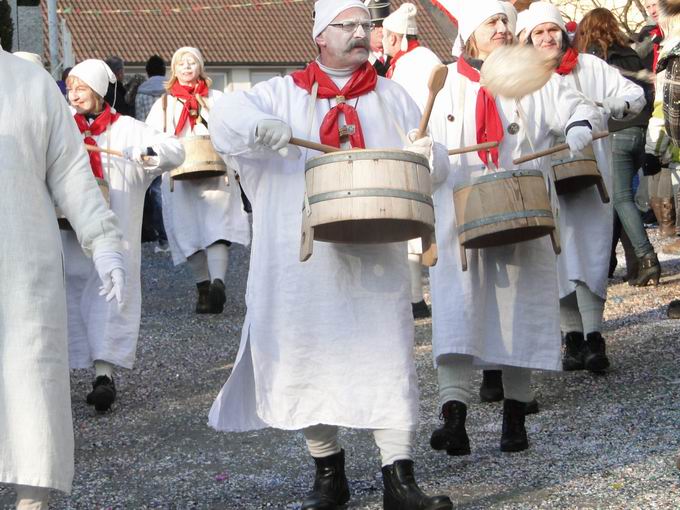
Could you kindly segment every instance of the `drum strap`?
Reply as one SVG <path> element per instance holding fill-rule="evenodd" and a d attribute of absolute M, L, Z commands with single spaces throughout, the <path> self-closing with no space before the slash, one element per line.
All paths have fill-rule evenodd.
<path fill-rule="evenodd" d="M 454 140 L 457 140 L 458 146 L 463 148 L 464 144 L 464 123 L 465 101 L 467 82 L 467 78 L 459 74 L 457 82 L 458 84 L 458 99 L 456 102 L 452 96 L 451 98 L 452 106 L 455 106 L 454 127 Z M 457 155 L 459 165 L 462 155 Z"/>

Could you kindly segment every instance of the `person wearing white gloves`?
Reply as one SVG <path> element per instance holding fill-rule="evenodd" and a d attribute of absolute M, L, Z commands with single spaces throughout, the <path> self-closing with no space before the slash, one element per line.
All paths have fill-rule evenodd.
<path fill-rule="evenodd" d="M 0 49 L 0 67 L 3 75 L 0 97 L 0 149 L 3 184 L 0 188 L 0 229 L 4 236 L 0 248 L 0 389 L 0 484 L 12 485 L 17 491 L 17 508 L 21 510 L 47 510 L 49 489 L 70 493 L 74 469 L 74 447 L 68 366 L 67 316 L 61 248 L 54 207 L 55 202 L 69 220 L 84 251 L 98 259 L 99 278 L 94 284 L 106 292 L 109 299 L 124 295 L 125 272 L 119 258 L 123 250 L 117 219 L 107 206 L 92 175 L 81 138 L 59 89 L 50 75 L 34 63 L 19 59 Z"/>
<path fill-rule="evenodd" d="M 226 301 L 226 288 L 225 283 L 231 243 L 237 243 L 247 246 L 250 241 L 250 224 L 242 203 L 239 185 L 233 170 L 229 168 L 224 176 L 185 180 L 173 180 L 169 173 L 162 177 L 163 222 L 174 264 L 178 265 L 187 262 L 196 281 L 197 297 L 195 312 L 199 314 L 222 314 Z M 155 102 L 146 120 L 147 124 L 163 132 L 173 133 L 180 138 L 208 135 L 211 113 L 214 103 L 222 94 L 220 90 L 210 89 L 211 81 L 204 70 L 204 59 L 199 49 L 191 47 L 181 47 L 174 53 L 171 63 L 171 75 L 166 85 L 167 93 Z"/>
<path fill-rule="evenodd" d="M 595 186 L 578 192 L 559 195 L 559 225 L 562 241 L 562 251 L 558 259 L 561 328 L 565 345 L 563 370 L 589 370 L 593 372 L 605 372 L 610 363 L 606 354 L 605 341 L 601 334 L 604 308 L 606 299 L 613 223 L 613 201 L 604 205 Z M 546 2 L 535 2 L 529 7 L 526 26 L 529 43 L 545 54 L 556 58 L 559 63 L 555 75 L 562 85 L 583 94 L 589 101 L 602 103 L 599 119 L 591 126 L 599 131 L 606 130 L 610 116 L 619 121 L 626 116 L 638 114 L 646 104 L 643 88 L 620 75 L 619 71 L 594 55 L 579 53 L 569 42 L 564 22 L 558 7 Z M 613 192 L 613 183 L 611 167 L 612 153 L 609 137 L 593 142 L 595 157 L 607 189 Z M 572 152 L 589 145 L 590 127 L 580 126 L 569 130 L 566 142 L 579 144 Z M 658 261 L 653 251 L 649 257 Z M 646 263 L 643 257 L 641 267 Z"/>
<path fill-rule="evenodd" d="M 68 306 L 69 346 L 70 364 L 72 368 L 96 368 L 93 388 L 85 400 L 99 412 L 107 411 L 116 399 L 116 389 L 113 374 L 113 365 L 130 369 L 134 366 L 141 314 L 141 291 L 140 276 L 141 254 L 141 230 L 145 192 L 156 176 L 182 164 L 184 157 L 184 150 L 179 140 L 173 136 L 164 134 L 131 117 L 118 115 L 103 99 L 109 83 L 115 81 L 115 76 L 103 61 L 91 59 L 81 62 L 72 69 L 66 81 L 69 100 L 84 143 L 97 146 L 101 149 L 122 152 L 124 157 L 95 151 L 89 152 L 92 174 L 108 183 L 111 209 L 119 219 L 124 239 L 124 246 L 120 253 L 90 258 L 83 252 L 74 231 L 62 230 Z M 99 274 L 112 274 L 100 292 L 97 283 Z M 128 277 L 124 288 L 120 271 L 123 267 Z"/>
<path fill-rule="evenodd" d="M 320 154 L 287 145 L 292 135 L 343 148 L 404 148 L 430 157 L 432 141 L 426 138 L 413 144 L 405 135 L 417 127 L 421 116 L 417 106 L 400 85 L 380 77 L 368 61 L 370 24 L 369 11 L 361 0 L 320 0 L 315 3 L 313 41 L 320 49 L 320 56 L 303 70 L 258 84 L 247 92 L 239 91 L 220 98 L 212 110 L 210 133 L 216 149 L 239 171 L 245 192 L 253 201 L 253 243 L 246 299 L 247 311 L 238 358 L 231 375 L 210 410 L 209 424 L 220 431 L 241 431 L 273 427 L 286 430 L 302 430 L 317 469 L 314 487 L 301 506 L 305 510 L 337 509 L 351 498 L 344 468 L 344 452 L 338 440 L 338 426 L 372 429 L 382 459 L 384 509 L 449 509 L 453 506 L 447 496 L 426 496 L 415 483 L 413 467 L 413 446 L 418 417 L 418 388 L 413 356 L 413 320 L 410 313 L 410 286 L 405 243 L 355 245 L 314 242 L 313 255 L 306 263 L 299 260 L 303 204 L 305 161 Z M 445 174 L 449 170 L 444 147 L 436 146 L 433 171 Z"/>
<path fill-rule="evenodd" d="M 434 105 L 430 129 L 435 142 L 454 148 L 490 141 L 500 142 L 496 150 L 476 152 L 450 157 L 450 172 L 442 176 L 434 175 L 435 222 L 439 256 L 438 264 L 430 269 L 433 311 L 433 354 L 437 372 L 443 425 L 431 433 L 430 447 L 455 455 L 468 455 L 471 450 L 466 430 L 467 407 L 472 398 L 471 379 L 475 367 L 501 367 L 504 390 L 503 424 L 500 442 L 500 451 L 511 452 L 527 449 L 529 445 L 525 424 L 526 405 L 533 397 L 530 387 L 531 369 L 560 370 L 559 310 L 556 257 L 548 237 L 491 248 L 468 250 L 468 271 L 462 271 L 454 205 L 452 199 L 453 188 L 490 172 L 517 169 L 512 159 L 553 146 L 560 136 L 565 136 L 572 152 L 581 151 L 592 139 L 591 128 L 598 125 L 600 114 L 581 94 L 562 85 L 555 77 L 540 90 L 517 100 L 492 96 L 479 82 L 481 65 L 492 52 L 510 40 L 507 14 L 502 3 L 494 0 L 476 0 L 474 9 L 456 9 L 457 2 L 441 2 L 459 22 L 458 45 L 463 51 L 460 59 L 449 67 L 447 80 Z M 549 171 L 545 161 L 535 160 L 522 165 L 521 169 Z"/>

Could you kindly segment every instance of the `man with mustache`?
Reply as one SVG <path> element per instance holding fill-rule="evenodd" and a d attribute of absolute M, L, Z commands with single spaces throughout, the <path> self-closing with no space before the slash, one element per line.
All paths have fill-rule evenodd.
<path fill-rule="evenodd" d="M 304 264 L 299 261 L 300 229 L 303 213 L 305 160 L 319 154 L 307 151 L 303 159 L 297 149 L 287 146 L 292 135 L 344 148 L 403 147 L 430 157 L 432 142 L 427 137 L 412 145 L 400 135 L 418 127 L 420 110 L 399 85 L 379 77 L 368 61 L 368 44 L 371 25 L 368 10 L 360 0 L 320 0 L 315 3 L 313 39 L 320 56 L 304 70 L 256 85 L 251 91 L 234 93 L 221 98 L 212 110 L 210 132 L 215 148 L 237 168 L 244 190 L 253 200 L 253 237 L 245 322 L 238 359 L 230 377 L 211 408 L 209 423 L 218 430 L 241 431 L 273 427 L 288 430 L 302 430 L 317 468 L 313 490 L 302 503 L 303 510 L 336 509 L 351 498 L 344 468 L 344 452 L 337 440 L 338 426 L 372 429 L 382 457 L 384 509 L 422 510 L 451 509 L 451 502 L 447 496 L 428 497 L 417 487 L 413 469 L 413 442 L 417 423 L 418 391 L 413 356 L 413 322 L 410 316 L 409 283 L 405 243 L 354 245 L 314 242 L 314 256 Z"/>

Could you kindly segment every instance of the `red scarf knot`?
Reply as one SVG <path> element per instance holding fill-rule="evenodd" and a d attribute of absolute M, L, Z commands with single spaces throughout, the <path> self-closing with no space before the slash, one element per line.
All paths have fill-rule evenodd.
<path fill-rule="evenodd" d="M 303 70 L 297 71 L 291 74 L 294 84 L 310 93 L 314 83 L 318 83 L 317 99 L 337 99 L 337 104 L 325 115 L 320 128 L 320 142 L 335 147 L 340 147 L 341 130 L 339 126 L 339 115 L 344 113 L 346 125 L 342 134 L 347 135 L 353 148 L 365 148 L 365 143 L 357 110 L 345 101 L 353 99 L 373 91 L 377 84 L 377 73 L 374 67 L 367 62 L 357 69 L 344 87 L 340 90 L 326 73 L 322 71 L 317 62 L 312 62 Z"/>
<path fill-rule="evenodd" d="M 188 121 L 192 131 L 195 127 L 200 111 L 200 105 L 196 96 L 208 97 L 209 93 L 209 88 L 204 80 L 199 80 L 195 86 L 186 86 L 180 85 L 176 80 L 169 92 L 174 97 L 184 102 L 181 114 L 175 129 L 175 135 L 179 135 L 184 129 Z"/>
<path fill-rule="evenodd" d="M 563 76 L 571 73 L 578 63 L 578 52 L 573 48 L 568 48 L 564 54 L 559 65 L 556 69 L 557 73 Z"/>
<path fill-rule="evenodd" d="M 480 87 L 476 101 L 476 136 L 478 144 L 489 142 L 501 142 L 504 136 L 504 130 L 493 95 L 484 87 Z M 479 72 L 475 69 L 463 58 L 459 58 L 457 62 L 457 71 L 463 76 L 474 82 L 479 82 L 480 76 Z M 498 169 L 499 165 L 499 149 L 496 147 L 489 150 L 478 151 L 479 158 L 487 165 L 489 164 L 488 157 L 490 152 L 493 163 Z"/>
<path fill-rule="evenodd" d="M 80 133 L 84 135 L 84 144 L 97 146 L 97 143 L 93 137 L 101 134 L 105 132 L 109 126 L 116 122 L 121 115 L 118 113 L 113 113 L 109 105 L 105 103 L 104 109 L 90 125 L 84 115 L 76 113 L 74 116 L 75 121 L 79 129 Z M 89 154 L 90 163 L 93 174 L 96 178 L 104 179 L 104 176 L 100 153 L 92 151 Z"/>
<path fill-rule="evenodd" d="M 419 40 L 412 40 L 408 42 L 408 47 L 406 51 L 400 51 L 395 54 L 390 63 L 390 65 L 386 74 L 386 78 L 392 78 L 394 73 L 396 64 L 400 58 L 410 52 L 414 49 L 420 46 Z M 406 35 L 403 36 L 406 37 Z"/>

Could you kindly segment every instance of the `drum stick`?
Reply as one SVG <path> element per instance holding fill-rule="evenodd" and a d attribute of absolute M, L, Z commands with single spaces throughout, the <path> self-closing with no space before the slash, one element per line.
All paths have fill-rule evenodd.
<path fill-rule="evenodd" d="M 289 141 L 290 144 L 305 148 L 319 151 L 325 153 L 337 152 L 343 149 L 319 143 L 297 138 L 291 137 Z"/>
<path fill-rule="evenodd" d="M 567 143 L 563 143 L 550 148 L 523 156 L 514 160 L 513 159 L 513 164 L 517 165 L 536 159 L 559 152 L 570 148 Z M 593 133 L 593 140 L 595 140 L 607 137 L 611 133 L 608 131 L 601 132 L 597 132 Z"/>
<path fill-rule="evenodd" d="M 123 158 L 125 157 L 123 153 L 119 151 L 104 148 L 92 145 L 86 144 L 84 144 L 87 151 L 90 152 L 97 152 L 104 153 Z"/>
<path fill-rule="evenodd" d="M 427 129 L 434 104 L 437 95 L 444 86 L 448 73 L 448 67 L 440 64 L 434 67 L 430 76 L 428 84 L 429 94 L 418 129 L 418 139 L 422 138 L 426 135 Z"/>
<path fill-rule="evenodd" d="M 486 142 L 481 144 L 473 145 L 456 149 L 450 149 L 448 152 L 449 155 L 465 154 L 465 153 L 481 151 L 482 150 L 488 150 L 496 147 L 500 144 L 497 142 Z"/>

